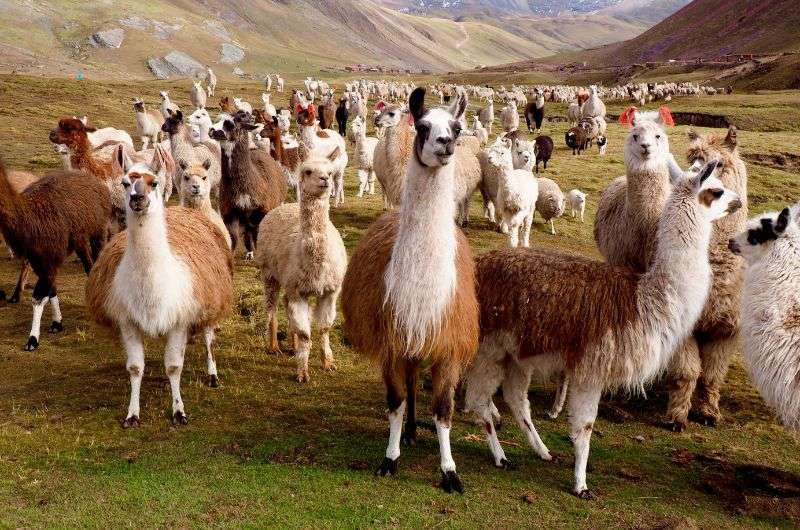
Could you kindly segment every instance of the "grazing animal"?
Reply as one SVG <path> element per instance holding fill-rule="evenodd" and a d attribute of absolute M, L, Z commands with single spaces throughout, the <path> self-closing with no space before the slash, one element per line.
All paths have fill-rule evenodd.
<path fill-rule="evenodd" d="M 537 90 L 533 101 L 528 104 L 525 109 L 525 117 L 528 130 L 530 133 L 541 131 L 543 121 L 545 113 L 545 102 L 543 94 Z"/>
<path fill-rule="evenodd" d="M 484 217 L 492 224 L 499 228 L 496 216 L 496 205 L 498 184 L 508 162 L 513 165 L 511 150 L 511 140 L 498 135 L 493 145 L 478 153 L 478 158 L 481 169 L 481 182 L 479 187 L 484 205 Z"/>
<path fill-rule="evenodd" d="M 207 94 L 200 81 L 195 81 L 191 89 L 190 93 L 190 97 L 192 105 L 197 109 L 201 109 L 205 108 L 207 100 Z"/>
<path fill-rule="evenodd" d="M 335 112 L 335 118 L 337 123 L 338 129 L 339 134 L 344 137 L 347 133 L 347 122 L 349 117 L 348 102 L 347 98 L 341 98 Z M 357 115 L 360 117 L 360 114 Z M 362 116 L 362 120 L 364 119 Z"/>
<path fill-rule="evenodd" d="M 489 133 L 483 125 L 480 120 L 479 116 L 475 115 L 473 118 L 473 134 L 478 140 L 481 147 L 485 147 L 488 143 Z"/>
<path fill-rule="evenodd" d="M 221 167 L 221 151 L 218 144 L 212 138 L 202 143 L 194 143 L 189 129 L 183 121 L 183 114 L 179 109 L 162 124 L 162 131 L 169 135 L 172 157 L 178 165 L 178 169 L 174 175 L 174 187 L 181 191 L 182 167 L 191 165 L 200 164 L 207 160 L 211 161 L 208 174 L 212 190 L 215 196 L 220 197 Z"/>
<path fill-rule="evenodd" d="M 572 155 L 580 154 L 582 151 L 587 149 L 589 145 L 589 138 L 585 129 L 579 126 L 570 128 L 565 134 L 565 142 L 568 148 L 572 148 Z"/>
<path fill-rule="evenodd" d="M 519 114 L 516 103 L 517 102 L 511 101 L 501 110 L 500 116 L 501 124 L 505 133 L 509 133 L 518 130 L 519 126 Z"/>
<path fill-rule="evenodd" d="M 31 185 L 39 180 L 40 177 L 25 171 L 15 171 L 13 170 L 6 173 L 7 178 L 12 189 L 19 194 Z M 21 293 L 27 287 L 27 280 L 30 270 L 30 265 L 26 260 L 22 259 L 22 264 L 17 284 L 11 296 L 7 299 L 8 303 L 18 303 L 21 297 Z M 0 290 L 0 301 L 6 300 L 6 296 L 4 291 Z M 13 251 L 10 246 L 6 243 L 11 258 L 15 257 Z M 0 230 L 0 241 L 5 243 L 2 237 L 2 233 Z"/>
<path fill-rule="evenodd" d="M 208 97 L 212 97 L 216 88 L 217 82 L 217 78 L 210 66 L 206 66 L 206 75 L 205 77 L 206 89 Z"/>
<path fill-rule="evenodd" d="M 423 362 L 430 363 L 433 383 L 433 414 L 440 450 L 441 487 L 447 492 L 463 490 L 451 452 L 450 441 L 454 390 L 464 369 L 470 362 L 477 347 L 478 331 L 478 308 L 475 296 L 474 265 L 468 241 L 454 224 L 455 206 L 452 198 L 455 175 L 453 160 L 458 122 L 466 107 L 466 98 L 460 93 L 449 110 L 424 108 L 425 89 L 417 88 L 410 95 L 409 106 L 417 131 L 399 210 L 386 213 L 371 225 L 353 253 L 343 284 L 342 301 L 346 335 L 358 351 L 380 361 L 386 388 L 390 428 L 389 441 L 385 456 L 376 473 L 382 475 L 397 473 L 401 440 L 410 445 L 416 442 L 416 400 L 418 371 Z M 402 428 L 404 412 L 407 416 L 404 433 Z"/>
<path fill-rule="evenodd" d="M 169 97 L 168 91 L 161 91 L 160 93 L 161 101 L 160 108 L 163 119 L 165 120 L 180 109 L 178 105 L 174 104 Z"/>
<path fill-rule="evenodd" d="M 116 234 L 99 258 L 89 277 L 86 288 L 86 304 L 92 317 L 98 324 L 119 330 L 127 357 L 126 365 L 131 387 L 129 407 L 122 425 L 123 429 L 140 425 L 140 390 L 145 368 L 143 337 L 166 336 L 164 363 L 172 393 L 172 420 L 176 425 L 189 423 L 180 392 L 180 383 L 187 338 L 197 332 L 203 332 L 210 373 L 213 360 L 211 349 L 214 336 L 214 326 L 230 311 L 233 295 L 233 261 L 230 248 L 221 231 L 201 212 L 181 207 L 165 208 L 155 171 L 145 163 L 125 164 L 125 174 L 127 230 Z M 214 365 L 209 384 L 216 386 L 216 369 Z"/>
<path fill-rule="evenodd" d="M 92 149 L 97 149 L 113 143 L 122 143 L 133 151 L 134 147 L 133 140 L 126 131 L 112 127 L 106 127 L 98 129 L 88 127 L 88 117 L 84 116 L 79 119 L 87 128 L 88 132 L 88 138 Z"/>
<path fill-rule="evenodd" d="M 488 162 L 499 167 L 496 197 L 494 203 L 496 214 L 500 221 L 501 230 L 509 235 L 509 246 L 515 247 L 521 243 L 523 247 L 529 247 L 529 239 L 538 193 L 538 184 L 530 169 L 514 169 L 510 159 L 498 151 L 490 155 Z"/>
<path fill-rule="evenodd" d="M 336 313 L 336 304 L 347 266 L 347 254 L 341 237 L 329 218 L 330 189 L 337 171 L 335 164 L 338 153 L 334 152 L 326 159 L 312 158 L 302 163 L 299 169 L 299 204 L 284 204 L 270 211 L 261 222 L 259 229 L 260 244 L 256 252 L 256 262 L 260 269 L 264 287 L 266 312 L 269 325 L 270 353 L 281 354 L 277 331 L 277 306 L 280 290 L 284 289 L 290 333 L 294 338 L 298 382 L 309 382 L 308 360 L 311 348 L 311 323 L 315 320 L 319 329 L 324 370 L 336 370 L 329 335 Z M 316 305 L 312 311 L 309 300 L 316 297 Z"/>
<path fill-rule="evenodd" d="M 502 383 L 503 396 L 538 457 L 548 461 L 553 458 L 533 426 L 528 399 L 529 382 L 534 371 L 547 375 L 566 370 L 571 382 L 568 406 L 571 438 L 575 449 L 573 493 L 583 499 L 595 498 L 585 481 L 590 439 L 601 395 L 606 390 L 638 391 L 665 369 L 673 353 L 691 331 L 704 306 L 711 280 L 708 251 L 713 222 L 740 207 L 739 198 L 712 175 L 716 165 L 711 163 L 700 173 L 676 185 L 660 218 L 656 256 L 650 270 L 642 275 L 623 268 L 562 252 L 535 249 L 506 249 L 488 252 L 478 258 L 476 275 L 481 313 L 481 342 L 479 352 L 466 378 L 466 409 L 474 412 L 484 427 L 496 467 L 509 465 L 494 428 L 492 396 Z"/>
<path fill-rule="evenodd" d="M 159 136 L 161 132 L 161 127 L 164 122 L 164 117 L 159 111 L 151 110 L 147 110 L 143 101 L 139 98 L 133 99 L 133 106 L 136 113 L 137 133 L 142 144 L 141 149 L 145 151 L 152 142 L 153 146 L 159 142 Z"/>
<path fill-rule="evenodd" d="M 584 222 L 584 216 L 586 204 L 586 194 L 578 189 L 573 189 L 568 192 L 566 199 L 570 209 L 570 213 L 573 220 L 578 214 L 582 223 Z"/>
<path fill-rule="evenodd" d="M 63 331 L 63 323 L 57 291 L 57 274 L 65 260 L 74 250 L 88 274 L 105 241 L 111 212 L 109 189 L 100 180 L 78 171 L 53 171 L 18 193 L 10 183 L 4 164 L 0 159 L 0 231 L 7 245 L 19 258 L 27 261 L 38 278 L 33 291 L 33 316 L 30 334 L 24 348 L 28 352 L 38 348 L 42 314 L 46 304 L 51 303 L 53 319 L 49 331 L 54 334 Z"/>
<path fill-rule="evenodd" d="M 262 93 L 262 100 L 264 107 L 264 111 L 268 117 L 273 117 L 277 115 L 277 111 L 274 105 L 270 101 L 271 95 L 267 93 Z"/>
<path fill-rule="evenodd" d="M 545 223 L 549 223 L 551 235 L 556 235 L 553 220 L 555 218 L 561 217 L 565 208 L 565 199 L 563 194 L 556 182 L 547 178 L 541 177 L 537 178 L 538 186 L 538 194 L 535 206 L 535 211 L 539 212 L 544 219 Z"/>
<path fill-rule="evenodd" d="M 494 119 L 494 105 L 492 97 L 488 98 L 487 97 L 486 106 L 481 109 L 478 114 L 480 122 L 481 122 L 484 128 L 488 131 L 488 135 L 491 136 L 492 135 L 492 131 Z"/>
<path fill-rule="evenodd" d="M 249 102 L 245 101 L 241 98 L 235 97 L 233 100 L 233 105 L 236 110 L 241 111 L 252 114 L 253 110 L 252 106 Z"/>
<path fill-rule="evenodd" d="M 604 135 L 599 135 L 596 140 L 597 146 L 598 146 L 598 150 L 600 155 L 605 155 L 607 146 L 607 137 Z"/>
<path fill-rule="evenodd" d="M 554 143 L 551 137 L 542 135 L 538 135 L 534 141 L 535 173 L 539 173 L 539 163 L 543 162 L 543 169 L 547 170 L 547 164 L 551 157 L 554 147 Z"/>
<path fill-rule="evenodd" d="M 362 197 L 364 193 L 374 194 L 374 187 L 376 178 L 374 168 L 374 158 L 375 150 L 379 142 L 377 138 L 366 136 L 366 121 L 360 116 L 358 116 L 350 123 L 355 137 L 355 147 L 354 158 L 358 168 L 359 190 L 357 196 Z"/>
<path fill-rule="evenodd" d="M 375 107 L 380 113 L 375 116 L 374 123 L 375 127 L 384 130 L 384 135 L 379 140 L 374 152 L 374 163 L 373 168 L 382 188 L 385 209 L 391 209 L 398 205 L 401 199 L 406 170 L 412 155 L 415 133 L 413 126 L 409 122 L 409 115 L 398 106 L 379 102 Z"/>
<path fill-rule="evenodd" d="M 316 122 L 316 113 L 313 105 L 309 103 L 304 109 L 301 105 L 296 108 L 298 126 L 300 131 L 301 142 L 305 144 L 310 156 L 326 158 L 334 151 L 338 151 L 338 157 L 335 162 L 337 170 L 331 191 L 333 200 L 331 205 L 338 206 L 344 203 L 344 175 L 348 160 L 344 138 L 335 131 L 326 128 L 320 129 Z"/>
<path fill-rule="evenodd" d="M 210 197 L 211 189 L 211 179 L 209 174 L 212 164 L 211 159 L 206 159 L 202 163 L 190 165 L 185 161 L 180 162 L 182 173 L 179 194 L 181 206 L 199 211 L 203 214 L 219 228 L 230 246 L 230 236 L 220 214 L 213 208 Z"/>
<path fill-rule="evenodd" d="M 796 376 L 800 371 L 800 209 L 799 204 L 781 211 L 761 215 L 749 221 L 745 230 L 729 241 L 730 251 L 744 258 L 747 263 L 742 294 L 741 315 L 741 332 L 747 369 L 753 382 L 766 402 L 775 409 L 781 422 L 794 431 L 800 430 L 800 382 Z"/>
<path fill-rule="evenodd" d="M 576 102 L 572 102 L 569 106 L 567 112 L 567 118 L 571 126 L 573 127 L 577 126 L 578 123 L 581 118 L 581 108 L 580 104 Z"/>
<path fill-rule="evenodd" d="M 258 236 L 258 227 L 265 214 L 285 201 L 288 186 L 287 177 L 280 164 L 262 149 L 250 149 L 250 132 L 260 127 L 252 122 L 249 114 L 239 111 L 233 120 L 226 119 L 221 129 L 212 131 L 212 137 L 220 142 L 222 147 L 222 179 L 220 187 L 220 211 L 231 238 L 231 249 L 236 250 L 240 226 L 244 233 L 244 242 L 246 249 L 246 259 L 252 259 Z"/>
<path fill-rule="evenodd" d="M 595 117 L 600 118 L 604 118 L 607 112 L 604 104 L 599 97 L 596 85 L 590 85 L 590 93 L 588 98 L 583 105 L 581 111 L 582 118 L 591 118 Z"/>

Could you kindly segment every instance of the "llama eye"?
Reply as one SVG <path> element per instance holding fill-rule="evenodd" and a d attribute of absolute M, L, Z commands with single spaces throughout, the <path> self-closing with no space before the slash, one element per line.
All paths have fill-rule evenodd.
<path fill-rule="evenodd" d="M 189 177 L 187 174 L 185 177 L 184 175 L 184 180 L 187 181 L 189 181 Z"/>
<path fill-rule="evenodd" d="M 206 181 L 207 180 L 207 176 L 203 176 L 203 180 Z"/>
<path fill-rule="evenodd" d="M 638 141 L 638 135 L 634 134 L 633 137 L 634 141 Z"/>
<path fill-rule="evenodd" d="M 123 181 L 122 183 L 123 187 L 127 189 L 128 188 L 130 187 L 131 183 L 126 181 Z"/>
<path fill-rule="evenodd" d="M 656 137 L 656 139 L 661 139 L 661 135 L 659 134 L 657 134 Z"/>
<path fill-rule="evenodd" d="M 714 189 L 710 191 L 712 195 L 715 199 L 719 199 L 724 194 L 724 190 L 720 189 Z"/>
<path fill-rule="evenodd" d="M 311 170 L 306 170 L 305 173 L 306 176 L 310 176 L 312 174 Z"/>

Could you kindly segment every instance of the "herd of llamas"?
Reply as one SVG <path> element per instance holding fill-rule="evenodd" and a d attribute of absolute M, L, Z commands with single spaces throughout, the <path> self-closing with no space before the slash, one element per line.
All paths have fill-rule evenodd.
<path fill-rule="evenodd" d="M 668 136 L 672 118 L 666 105 L 653 112 L 630 107 L 618 119 L 628 131 L 623 147 L 625 174 L 611 181 L 600 198 L 593 233 L 603 261 L 532 247 L 529 234 L 537 211 L 555 236 L 554 220 L 566 213 L 583 223 L 587 197 L 580 189 L 563 192 L 554 180 L 537 175 L 553 161 L 554 140 L 542 132 L 548 102 L 569 102 L 565 145 L 575 156 L 607 150 L 605 100 L 666 103 L 674 97 L 714 93 L 714 88 L 687 83 L 634 84 L 612 87 L 547 86 L 500 88 L 438 84 L 425 88 L 397 82 L 359 80 L 347 83 L 338 99 L 329 83 L 307 77 L 303 89 L 291 91 L 289 108 L 276 108 L 270 97 L 285 90 L 281 76 L 267 76 L 261 109 L 240 98 L 221 98 L 215 122 L 206 107 L 218 81 L 211 69 L 190 87 L 191 114 L 161 92 L 157 108 L 135 98 L 136 135 L 115 128 L 93 129 L 86 118 L 62 117 L 48 137 L 63 160 L 63 169 L 41 176 L 0 166 L 0 226 L 6 246 L 22 265 L 10 302 L 19 302 L 33 270 L 32 320 L 25 350 L 40 347 L 43 312 L 50 303 L 52 334 L 65 331 L 56 285 L 59 269 L 73 252 L 87 273 L 85 303 L 94 322 L 118 332 L 125 351 L 131 396 L 122 428 L 139 426 L 146 337 L 165 337 L 164 368 L 170 382 L 173 423 L 188 423 L 180 385 L 187 340 L 201 335 L 206 352 L 209 386 L 220 384 L 213 349 L 217 327 L 231 311 L 237 246 L 260 268 L 268 326 L 268 351 L 281 352 L 277 313 L 282 292 L 299 383 L 309 382 L 312 326 L 318 327 L 322 369 L 337 368 L 329 334 L 341 306 L 345 336 L 356 351 L 377 361 L 386 391 L 390 439 L 376 474 L 396 474 L 401 445 L 415 444 L 420 369 L 431 369 L 433 418 L 440 451 L 441 488 L 463 493 L 450 443 L 455 393 L 463 385 L 465 409 L 478 417 L 497 468 L 510 465 L 495 431 L 500 412 L 493 401 L 498 389 L 538 458 L 553 459 L 533 424 L 528 392 L 533 374 L 557 378 L 560 385 L 548 414 L 554 418 L 566 406 L 575 456 L 573 493 L 586 500 L 595 497 L 585 481 L 590 441 L 601 395 L 612 390 L 639 392 L 661 376 L 669 382 L 668 427 L 682 432 L 693 407 L 703 423 L 712 426 L 720 420 L 720 396 L 731 356 L 742 347 L 753 382 L 787 427 L 800 430 L 800 204 L 747 220 L 747 168 L 741 159 L 735 126 L 722 135 L 690 133 L 685 170 L 671 153 Z M 358 198 L 381 191 L 385 212 L 376 218 L 349 257 L 329 211 L 345 202 L 345 167 L 357 170 Z M 462 228 L 469 223 L 469 203 L 479 191 L 489 225 L 507 236 L 508 245 L 475 258 Z M 482 102 L 469 123 L 467 116 L 469 98 Z"/>

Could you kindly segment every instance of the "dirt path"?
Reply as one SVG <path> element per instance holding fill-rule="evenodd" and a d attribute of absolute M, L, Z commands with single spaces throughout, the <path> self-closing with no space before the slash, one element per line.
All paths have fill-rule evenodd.
<path fill-rule="evenodd" d="M 462 34 L 464 38 L 455 45 L 455 48 L 462 52 L 462 54 L 466 55 L 462 48 L 470 39 L 469 34 L 465 28 L 463 22 L 457 23 L 458 27 Z"/>

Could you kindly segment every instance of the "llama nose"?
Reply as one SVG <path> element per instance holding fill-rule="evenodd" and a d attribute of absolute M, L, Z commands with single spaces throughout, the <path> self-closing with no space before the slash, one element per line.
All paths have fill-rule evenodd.
<path fill-rule="evenodd" d="M 450 139 L 447 139 L 447 142 L 445 147 L 445 151 L 447 155 L 452 155 L 454 154 L 455 146 L 455 142 Z"/>
<path fill-rule="evenodd" d="M 192 192 L 195 194 L 199 193 L 200 189 L 200 186 L 197 184 L 193 184 L 192 187 Z"/>
<path fill-rule="evenodd" d="M 53 129 L 50 133 L 49 137 L 50 141 L 55 143 L 58 139 L 58 135 L 56 131 L 54 130 Z"/>
<path fill-rule="evenodd" d="M 640 144 L 640 147 L 645 150 L 649 149 L 650 145 L 649 143 L 645 142 Z"/>
<path fill-rule="evenodd" d="M 740 253 L 740 249 L 738 243 L 734 240 L 736 239 L 729 239 L 728 243 L 728 247 L 731 252 L 735 254 L 739 254 Z"/>

